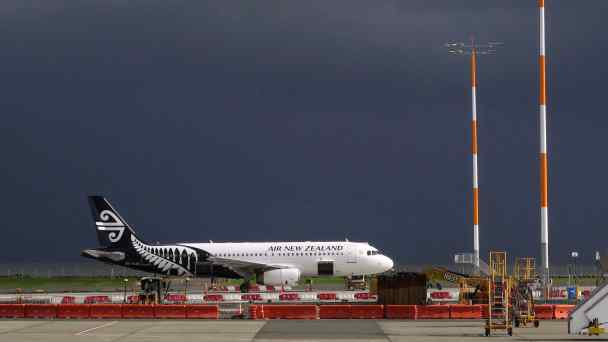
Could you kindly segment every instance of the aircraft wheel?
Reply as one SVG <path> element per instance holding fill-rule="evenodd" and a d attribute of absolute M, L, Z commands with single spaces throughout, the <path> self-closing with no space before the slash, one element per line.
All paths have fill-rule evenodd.
<path fill-rule="evenodd" d="M 486 327 L 485 330 L 485 334 L 486 338 L 488 336 L 490 336 L 490 329 Z"/>
<path fill-rule="evenodd" d="M 513 334 L 512 327 L 508 327 L 507 330 L 507 334 L 510 336 L 514 335 Z"/>
<path fill-rule="evenodd" d="M 539 320 L 535 320 L 534 323 L 534 327 L 537 328 L 539 327 L 540 321 Z"/>

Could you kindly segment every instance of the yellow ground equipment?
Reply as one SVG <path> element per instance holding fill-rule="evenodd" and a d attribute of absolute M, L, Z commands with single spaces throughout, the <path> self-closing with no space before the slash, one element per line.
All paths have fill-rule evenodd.
<path fill-rule="evenodd" d="M 512 322 L 509 310 L 509 300 L 511 289 L 510 285 L 510 280 L 507 274 L 507 265 L 506 252 L 493 252 L 490 252 L 490 259 L 489 267 L 490 275 L 488 281 L 488 296 L 489 316 L 486 322 L 485 329 L 485 335 L 490 336 L 494 330 L 499 330 L 505 331 L 507 335 L 512 336 Z"/>
<path fill-rule="evenodd" d="M 598 336 L 605 333 L 605 329 L 601 327 L 599 322 L 598 318 L 594 318 L 593 320 L 587 329 L 588 331 L 588 335 L 591 336 Z"/>
<path fill-rule="evenodd" d="M 534 303 L 532 286 L 537 280 L 536 267 L 534 258 L 527 257 L 525 258 L 518 258 L 516 261 L 514 273 L 515 279 L 513 286 L 512 303 L 513 301 L 513 318 L 515 327 L 526 327 L 529 323 L 535 327 L 539 327 L 539 320 L 535 318 L 534 307 Z"/>
<path fill-rule="evenodd" d="M 457 284 L 459 288 L 459 304 L 483 304 L 487 303 L 487 278 L 471 276 L 451 271 L 442 267 L 434 266 L 425 269 L 424 273 L 428 281 L 435 282 L 447 282 Z"/>

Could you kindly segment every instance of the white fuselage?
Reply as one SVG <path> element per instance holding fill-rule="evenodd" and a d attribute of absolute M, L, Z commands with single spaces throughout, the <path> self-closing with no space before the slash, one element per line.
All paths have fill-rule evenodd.
<path fill-rule="evenodd" d="M 343 241 L 335 242 L 310 242 L 252 242 L 230 243 L 180 243 L 180 245 L 207 251 L 214 257 L 238 261 L 271 265 L 287 266 L 298 269 L 302 276 L 310 276 L 329 275 L 319 273 L 319 263 L 333 263 L 333 276 L 372 275 L 390 270 L 393 266 L 393 261 L 386 256 L 379 253 L 377 249 L 367 243 Z"/>

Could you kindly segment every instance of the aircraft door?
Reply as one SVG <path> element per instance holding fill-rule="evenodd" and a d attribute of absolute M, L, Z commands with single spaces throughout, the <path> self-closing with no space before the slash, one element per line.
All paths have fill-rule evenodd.
<path fill-rule="evenodd" d="M 334 265 L 333 261 L 319 261 L 317 267 L 318 265 L 318 272 L 317 272 L 319 276 L 333 276 L 334 274 Z"/>
<path fill-rule="evenodd" d="M 353 246 L 350 246 L 346 248 L 346 262 L 349 263 L 357 263 L 357 252 Z"/>

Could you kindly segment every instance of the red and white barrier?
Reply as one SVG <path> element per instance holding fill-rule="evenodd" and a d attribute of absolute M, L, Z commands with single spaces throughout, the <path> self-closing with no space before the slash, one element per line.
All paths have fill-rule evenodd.
<path fill-rule="evenodd" d="M 219 302 L 224 301 L 224 295 L 220 294 L 207 294 L 203 296 L 203 300 L 207 302 Z"/>
<path fill-rule="evenodd" d="M 112 303 L 112 301 L 109 296 L 105 295 L 99 295 L 95 296 L 89 296 L 85 297 L 84 302 L 84 304 L 107 304 Z"/>
<path fill-rule="evenodd" d="M 337 301 L 337 294 L 335 293 L 318 293 L 317 295 L 317 299 L 321 301 Z"/>
<path fill-rule="evenodd" d="M 258 302 L 263 301 L 263 298 L 261 294 L 259 293 L 249 293 L 241 295 L 241 300 L 245 301 L 254 302 Z"/>
<path fill-rule="evenodd" d="M 164 300 L 165 302 L 176 303 L 186 303 L 188 300 L 186 294 L 167 294 L 166 296 L 165 294 Z"/>
<path fill-rule="evenodd" d="M 282 301 L 299 301 L 300 299 L 300 297 L 298 293 L 292 292 L 293 293 L 284 292 L 286 293 L 281 293 L 279 296 L 279 300 Z"/>

